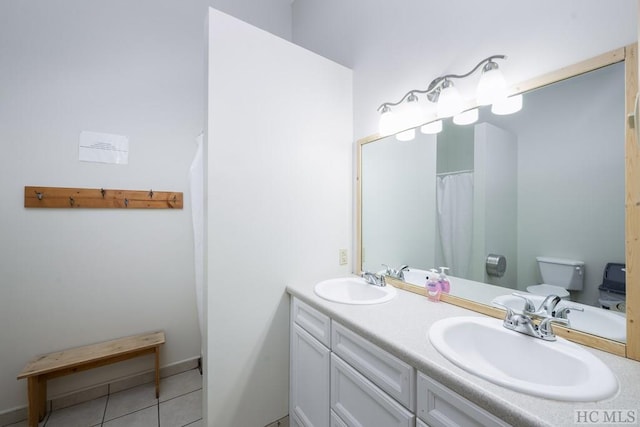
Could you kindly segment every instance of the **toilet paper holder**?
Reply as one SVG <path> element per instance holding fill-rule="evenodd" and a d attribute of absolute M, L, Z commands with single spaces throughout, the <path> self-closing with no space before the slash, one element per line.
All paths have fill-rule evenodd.
<path fill-rule="evenodd" d="M 485 267 L 486 265 L 486 271 L 489 276 L 498 277 L 502 277 L 506 270 L 506 259 L 503 255 L 493 254 L 488 254 L 486 260 Z"/>

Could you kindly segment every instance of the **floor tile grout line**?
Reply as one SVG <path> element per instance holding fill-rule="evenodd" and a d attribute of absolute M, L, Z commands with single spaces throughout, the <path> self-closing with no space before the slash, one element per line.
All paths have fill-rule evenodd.
<path fill-rule="evenodd" d="M 177 395 L 169 399 L 162 401 L 161 402 L 158 398 L 158 404 L 164 403 L 187 395 L 202 390 L 202 387 L 199 388 L 191 391 L 189 391 L 179 395 Z"/>
<path fill-rule="evenodd" d="M 111 395 L 110 391 L 110 387 L 108 387 L 107 392 L 108 390 L 107 397 L 104 408 L 102 418 L 100 425 L 101 426 L 104 424 L 105 420 L 106 413 L 109 402 L 110 397 Z"/>
<path fill-rule="evenodd" d="M 106 421 L 106 423 L 125 417 L 148 409 L 158 405 L 158 403 L 155 403 L 150 405 L 128 413 L 112 418 L 108 420 L 103 420 L 102 424 L 103 426 Z"/>

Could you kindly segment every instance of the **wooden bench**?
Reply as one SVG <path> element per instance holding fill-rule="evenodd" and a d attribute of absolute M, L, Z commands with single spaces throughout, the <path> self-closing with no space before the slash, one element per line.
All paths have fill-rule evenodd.
<path fill-rule="evenodd" d="M 47 380 L 58 377 L 106 365 L 148 354 L 155 353 L 155 386 L 156 398 L 159 398 L 159 357 L 160 345 L 165 344 L 165 336 L 163 331 L 137 335 L 47 354 L 36 357 L 27 364 L 17 378 L 21 379 L 26 378 L 28 382 L 28 427 L 37 427 L 39 421 L 43 419 L 46 414 Z"/>

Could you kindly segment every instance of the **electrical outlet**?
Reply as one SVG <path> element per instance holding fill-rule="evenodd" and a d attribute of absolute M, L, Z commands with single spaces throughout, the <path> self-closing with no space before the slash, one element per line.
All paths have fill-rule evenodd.
<path fill-rule="evenodd" d="M 339 265 L 346 265 L 348 262 L 348 254 L 347 249 L 340 249 L 339 252 Z"/>

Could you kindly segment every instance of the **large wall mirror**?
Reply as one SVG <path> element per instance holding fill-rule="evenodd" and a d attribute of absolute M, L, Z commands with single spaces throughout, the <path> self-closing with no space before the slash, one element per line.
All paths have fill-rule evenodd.
<path fill-rule="evenodd" d="M 504 302 L 514 292 L 526 293 L 529 286 L 543 283 L 537 259 L 542 256 L 583 262 L 582 289 L 572 290 L 563 303 L 575 307 L 572 328 L 565 330 L 565 337 L 621 355 L 636 358 L 626 350 L 636 346 L 634 309 L 640 305 L 640 300 L 629 289 L 632 278 L 631 268 L 629 236 L 629 185 L 624 183 L 633 174 L 628 145 L 633 132 L 628 130 L 627 113 L 636 93 L 637 69 L 636 48 L 634 44 L 515 86 L 511 92 L 524 94 L 523 109 L 513 115 L 499 116 L 480 109 L 480 119 L 473 125 L 459 126 L 445 119 L 443 131 L 435 135 L 417 133 L 413 141 L 400 141 L 393 135 L 384 138 L 370 137 L 359 142 L 358 188 L 359 208 L 358 223 L 359 241 L 358 266 L 360 271 L 381 271 L 383 264 L 395 267 L 409 265 L 403 287 L 420 293 L 424 272 L 440 266 L 448 266 L 452 279 L 451 294 L 445 301 L 499 316 L 502 312 L 491 307 L 495 301 Z M 627 295 L 600 289 L 606 273 L 611 279 L 616 271 L 626 278 Z M 487 268 L 487 257 L 498 254 L 507 263 L 504 273 L 499 275 Z"/>

